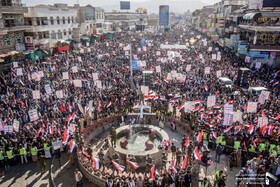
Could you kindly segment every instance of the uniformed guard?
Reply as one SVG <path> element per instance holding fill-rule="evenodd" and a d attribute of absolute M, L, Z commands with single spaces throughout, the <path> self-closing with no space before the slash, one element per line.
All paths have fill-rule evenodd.
<path fill-rule="evenodd" d="M 117 138 L 116 132 L 114 127 L 112 127 L 112 129 L 110 133 L 111 143 L 111 144 L 114 148 L 116 146 L 116 142 Z"/>
<path fill-rule="evenodd" d="M 165 169 L 166 167 L 166 165 L 168 161 L 168 159 L 165 153 L 163 153 L 162 158 L 162 169 Z"/>
<path fill-rule="evenodd" d="M 153 161 L 149 154 L 148 154 L 146 158 L 146 164 L 145 173 L 149 173 L 152 166 L 152 163 Z"/>

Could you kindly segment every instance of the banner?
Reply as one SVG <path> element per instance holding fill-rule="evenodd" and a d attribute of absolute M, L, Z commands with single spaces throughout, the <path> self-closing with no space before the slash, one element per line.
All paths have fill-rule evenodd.
<path fill-rule="evenodd" d="M 61 90 L 57 91 L 56 90 L 56 94 L 57 98 L 61 99 L 64 98 L 63 93 L 63 91 Z"/>
<path fill-rule="evenodd" d="M 4 132 L 10 134 L 13 132 L 13 126 L 9 125 L 5 125 L 4 127 L 3 125 Z"/>
<path fill-rule="evenodd" d="M 39 77 L 42 78 L 44 77 L 44 72 L 43 71 L 39 71 L 38 74 Z"/>
<path fill-rule="evenodd" d="M 13 62 L 13 68 L 17 68 L 18 66 L 18 62 Z"/>
<path fill-rule="evenodd" d="M 78 87 L 82 87 L 82 81 L 80 80 L 73 80 L 74 86 Z"/>
<path fill-rule="evenodd" d="M 186 70 L 187 72 L 191 70 L 191 65 L 189 63 L 186 68 Z"/>
<path fill-rule="evenodd" d="M 210 67 L 205 67 L 205 74 L 210 74 Z"/>
<path fill-rule="evenodd" d="M 262 92 L 259 96 L 258 101 L 260 104 L 264 104 L 265 102 L 265 95 L 262 94 Z"/>
<path fill-rule="evenodd" d="M 62 147 L 62 142 L 60 140 L 56 140 L 58 141 L 52 142 L 53 149 L 55 150 L 60 149 L 61 145 Z"/>
<path fill-rule="evenodd" d="M 248 102 L 247 109 L 247 113 L 255 113 L 257 109 L 257 102 Z"/>
<path fill-rule="evenodd" d="M 31 109 L 33 110 L 29 110 L 28 113 L 30 119 L 30 123 L 31 122 L 35 121 L 39 119 L 38 116 L 37 109 Z"/>
<path fill-rule="evenodd" d="M 212 54 L 212 60 L 216 60 L 217 58 L 216 54 Z"/>
<path fill-rule="evenodd" d="M 97 80 L 96 83 L 97 88 L 102 89 L 102 84 L 100 80 Z"/>
<path fill-rule="evenodd" d="M 224 107 L 224 114 L 231 114 L 233 111 L 233 104 L 225 104 Z"/>
<path fill-rule="evenodd" d="M 13 130 L 17 132 L 19 132 L 19 121 L 14 119 L 13 124 Z"/>
<path fill-rule="evenodd" d="M 264 95 L 266 100 L 270 98 L 269 97 L 270 92 L 268 91 L 263 91 L 260 93 Z"/>
<path fill-rule="evenodd" d="M 79 109 L 82 114 L 84 114 L 84 111 L 80 103 L 77 103 Z"/>
<path fill-rule="evenodd" d="M 215 106 L 216 100 L 216 96 L 214 95 L 212 96 L 208 96 L 207 101 L 207 108 L 214 106 Z"/>
<path fill-rule="evenodd" d="M 46 86 L 45 84 L 45 90 L 48 95 L 50 95 L 52 92 L 50 85 L 51 84 L 47 84 Z"/>
<path fill-rule="evenodd" d="M 69 79 L 69 75 L 68 72 L 63 72 L 63 80 L 68 80 Z"/>
<path fill-rule="evenodd" d="M 233 114 L 228 114 L 224 115 L 224 121 L 223 125 L 226 126 L 232 125 L 233 121 Z"/>
<path fill-rule="evenodd" d="M 36 91 L 32 91 L 33 99 L 40 99 L 40 91 L 38 90 L 34 90 Z"/>

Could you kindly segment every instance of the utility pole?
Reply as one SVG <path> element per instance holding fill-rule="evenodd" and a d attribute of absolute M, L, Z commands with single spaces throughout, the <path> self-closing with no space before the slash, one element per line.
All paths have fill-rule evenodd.
<path fill-rule="evenodd" d="M 134 90 L 133 85 L 133 78 L 132 63 L 132 49 L 131 40 L 129 40 L 130 50 L 130 69 L 131 83 L 131 89 Z"/>

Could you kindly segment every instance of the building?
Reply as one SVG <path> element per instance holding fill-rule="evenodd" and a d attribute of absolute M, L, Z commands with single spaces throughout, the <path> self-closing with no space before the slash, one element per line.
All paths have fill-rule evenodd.
<path fill-rule="evenodd" d="M 213 4 L 208 6 L 205 6 L 201 9 L 194 11 L 192 14 L 191 22 L 193 26 L 195 29 L 204 33 L 206 33 L 208 30 L 207 23 L 208 25 L 208 19 L 209 15 L 213 14 L 214 8 Z"/>
<path fill-rule="evenodd" d="M 158 26 L 159 24 L 159 15 L 154 13 L 150 14 L 149 13 L 147 20 L 149 26 Z"/>
<path fill-rule="evenodd" d="M 24 51 L 25 49 L 25 42 L 24 33 L 26 29 L 30 28 L 29 26 L 25 25 L 24 20 L 24 13 L 27 13 L 27 8 L 22 5 L 21 0 L 1 0 L 0 3 L 0 18 L 1 16 L 0 23 L 0 55 L 4 55 L 9 53 L 9 52 L 17 50 L 18 51 Z"/>
<path fill-rule="evenodd" d="M 95 22 L 95 7 L 90 6 L 92 5 L 80 6 L 79 4 L 75 4 L 74 6 L 77 10 L 77 22 L 78 26 L 80 29 L 80 35 L 91 35 L 95 33 L 93 33 L 93 29 Z"/>
<path fill-rule="evenodd" d="M 119 29 L 123 30 L 127 30 L 136 29 L 138 25 L 139 26 L 142 26 L 140 25 L 147 26 L 148 24 L 148 17 L 146 13 L 128 12 L 106 12 L 105 15 L 105 19 L 106 23 L 109 23 L 113 26 L 107 30 L 116 31 Z M 114 28 L 115 27 L 117 28 Z"/>
<path fill-rule="evenodd" d="M 28 13 L 24 14 L 25 18 L 25 22 L 31 26 L 30 29 L 27 30 L 25 35 L 33 38 L 34 44 L 37 47 L 54 47 L 58 41 L 74 40 L 79 40 L 79 30 L 77 22 L 76 24 L 77 15 L 77 11 L 74 7 L 70 7 L 66 4 L 54 4 L 53 6 L 49 5 L 39 5 L 32 7 L 28 7 Z"/>
<path fill-rule="evenodd" d="M 95 20 L 94 29 L 96 30 L 95 33 L 96 34 L 100 34 L 98 35 L 105 33 L 103 32 L 108 32 L 110 27 L 110 23 L 109 25 L 105 24 L 105 13 L 104 9 L 100 8 L 101 7 L 96 7 L 95 10 Z"/>

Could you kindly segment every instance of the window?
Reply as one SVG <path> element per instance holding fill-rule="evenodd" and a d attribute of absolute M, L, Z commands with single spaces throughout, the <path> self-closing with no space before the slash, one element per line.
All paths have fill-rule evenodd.
<path fill-rule="evenodd" d="M 70 20 L 71 21 L 69 16 L 68 19 L 68 24 L 70 24 Z"/>
<path fill-rule="evenodd" d="M 56 39 L 56 34 L 53 30 L 51 34 L 51 39 L 55 39 L 54 40 Z"/>
<path fill-rule="evenodd" d="M 68 35 L 67 34 L 66 30 L 62 31 L 64 32 L 64 36 Z"/>
<path fill-rule="evenodd" d="M 58 30 L 58 31 L 57 35 L 58 39 L 62 39 L 63 37 L 62 38 L 62 34 L 61 30 Z"/>
<path fill-rule="evenodd" d="M 38 17 L 37 21 L 37 25 L 41 25 L 40 19 Z"/>
<path fill-rule="evenodd" d="M 74 23 L 74 17 L 72 17 L 72 23 Z"/>
<path fill-rule="evenodd" d="M 57 18 L 57 24 L 59 25 L 60 24 L 60 20 L 58 16 Z"/>
<path fill-rule="evenodd" d="M 65 17 L 63 17 L 62 20 L 63 20 L 63 24 L 65 24 Z"/>
<path fill-rule="evenodd" d="M 13 43 L 12 38 L 10 34 L 8 34 L 4 36 L 4 42 L 6 46 L 8 46 L 12 45 L 12 41 Z"/>
<path fill-rule="evenodd" d="M 23 42 L 23 37 L 22 33 L 18 32 L 16 33 L 15 34 L 15 40 L 16 44 L 24 43 Z"/>
<path fill-rule="evenodd" d="M 54 25 L 54 22 L 53 17 L 50 17 L 51 26 L 52 25 Z"/>
<path fill-rule="evenodd" d="M 71 36 L 72 32 L 71 33 L 71 29 L 69 29 L 69 36 Z"/>

